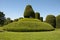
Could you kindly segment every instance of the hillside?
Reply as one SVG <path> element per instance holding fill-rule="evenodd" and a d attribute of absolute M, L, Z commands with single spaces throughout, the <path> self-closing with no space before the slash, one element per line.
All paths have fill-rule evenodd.
<path fill-rule="evenodd" d="M 53 30 L 54 29 L 50 24 L 39 21 L 41 20 L 30 18 L 24 18 L 16 22 L 11 23 L 5 26 L 4 25 L 4 30 L 13 31 L 44 31 Z"/>

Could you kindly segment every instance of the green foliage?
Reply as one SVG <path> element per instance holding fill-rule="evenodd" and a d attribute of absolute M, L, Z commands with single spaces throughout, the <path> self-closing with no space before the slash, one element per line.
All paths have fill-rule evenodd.
<path fill-rule="evenodd" d="M 4 25 L 4 30 L 13 31 L 42 31 L 53 30 L 54 28 L 50 25 L 48 23 L 44 23 L 37 19 L 33 19 L 32 17 L 32 19 L 28 18 L 25 18 L 18 21 L 19 22 L 14 22 L 5 26 Z"/>
<path fill-rule="evenodd" d="M 35 14 L 33 10 L 31 5 L 27 5 L 24 12 L 24 17 L 27 18 L 35 18 Z"/>
<path fill-rule="evenodd" d="M 18 21 L 22 22 L 21 21 L 23 22 L 25 21 L 34 22 L 42 22 L 40 20 L 32 18 L 24 18 Z"/>
<path fill-rule="evenodd" d="M 4 17 L 6 15 L 2 12 L 0 12 L 0 17 Z"/>
<path fill-rule="evenodd" d="M 2 12 L 0 12 L 0 26 L 3 26 L 5 21 L 5 14 Z"/>
<path fill-rule="evenodd" d="M 53 15 L 48 15 L 46 18 L 46 22 L 50 24 L 55 28 L 56 28 L 56 17 Z"/>
<path fill-rule="evenodd" d="M 35 13 L 35 18 L 38 19 L 40 19 L 40 13 L 38 12 Z"/>
<path fill-rule="evenodd" d="M 19 19 L 14 19 L 14 22 L 17 22 L 18 20 Z"/>
<path fill-rule="evenodd" d="M 59 14 L 56 18 L 56 28 L 60 28 L 60 16 Z"/>
<path fill-rule="evenodd" d="M 14 21 L 9 18 L 8 18 L 6 19 L 4 24 L 6 25 Z"/>
<path fill-rule="evenodd" d="M 43 23 L 43 17 L 40 17 L 40 19 Z"/>
<path fill-rule="evenodd" d="M 23 17 L 18 18 L 21 19 L 23 19 Z"/>

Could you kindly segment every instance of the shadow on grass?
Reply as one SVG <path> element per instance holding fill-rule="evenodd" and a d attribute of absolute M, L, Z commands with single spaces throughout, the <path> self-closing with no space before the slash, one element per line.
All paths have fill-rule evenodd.
<path fill-rule="evenodd" d="M 53 30 L 6 30 L 4 31 L 13 32 L 45 32 L 54 31 L 56 29 L 51 29 Z"/>

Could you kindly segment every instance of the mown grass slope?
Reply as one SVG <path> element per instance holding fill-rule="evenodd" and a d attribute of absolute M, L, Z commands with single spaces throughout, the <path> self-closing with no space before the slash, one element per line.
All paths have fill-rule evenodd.
<path fill-rule="evenodd" d="M 0 32 L 4 31 L 3 30 L 3 27 L 0 27 Z"/>
<path fill-rule="evenodd" d="M 0 27 L 0 30 L 3 30 L 3 27 Z"/>
<path fill-rule="evenodd" d="M 60 40 L 60 28 L 58 31 L 58 29 L 54 31 L 44 32 L 0 32 L 0 40 L 4 40 L 2 39 L 7 40 Z M 2 33 L 4 33 L 3 36 L 2 38 Z"/>
<path fill-rule="evenodd" d="M 5 26 L 4 25 L 4 30 L 13 31 L 40 31 L 53 30 L 54 29 L 50 24 L 39 21 L 41 20 L 30 18 L 25 18 L 23 19 L 22 19 L 16 22 L 14 22 Z"/>

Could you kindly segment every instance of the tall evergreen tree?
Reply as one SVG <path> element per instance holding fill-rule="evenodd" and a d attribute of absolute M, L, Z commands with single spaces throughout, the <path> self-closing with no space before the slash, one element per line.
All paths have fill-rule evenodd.
<path fill-rule="evenodd" d="M 35 14 L 31 5 L 27 5 L 24 12 L 24 17 L 27 18 L 31 18 L 29 17 L 34 18 L 35 18 Z"/>
<path fill-rule="evenodd" d="M 40 19 L 43 23 L 43 17 L 40 17 Z"/>
<path fill-rule="evenodd" d="M 40 19 L 40 13 L 38 12 L 35 13 L 35 18 L 38 19 Z"/>
<path fill-rule="evenodd" d="M 5 21 L 5 14 L 2 12 L 0 12 L 0 26 L 3 26 Z"/>

